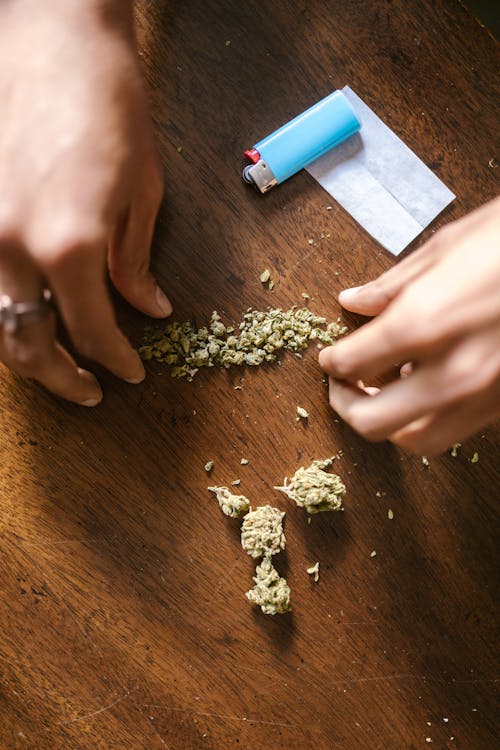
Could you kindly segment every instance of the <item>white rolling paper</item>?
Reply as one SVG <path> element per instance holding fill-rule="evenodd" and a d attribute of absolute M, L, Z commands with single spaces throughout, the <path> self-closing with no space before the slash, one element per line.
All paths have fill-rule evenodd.
<path fill-rule="evenodd" d="M 308 166 L 307 170 L 337 202 L 344 207 L 369 234 L 394 255 L 398 254 L 456 197 L 442 182 L 374 113 L 347 85 L 342 90 L 361 122 L 361 130 L 356 134 Z"/>

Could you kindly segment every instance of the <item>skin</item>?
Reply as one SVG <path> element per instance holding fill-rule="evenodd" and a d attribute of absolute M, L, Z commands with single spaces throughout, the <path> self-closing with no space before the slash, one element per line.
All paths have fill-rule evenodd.
<path fill-rule="evenodd" d="M 500 416 L 500 197 L 442 229 L 426 245 L 371 283 L 342 292 L 338 299 L 347 310 L 376 318 L 320 354 L 320 365 L 330 377 L 329 394 L 331 407 L 360 434 L 372 441 L 388 440 L 410 451 L 423 455 L 437 455 L 454 443 L 465 439 Z M 364 383 L 389 371 L 397 363 L 404 363 L 400 379 L 380 389 L 365 387 Z"/>
<path fill-rule="evenodd" d="M 149 272 L 151 238 L 163 191 L 163 176 L 156 149 L 133 34 L 132 3 L 124 0 L 11 0 L 0 3 L 0 232 L 0 292 L 19 302 L 38 301 L 43 288 L 49 288 L 77 353 L 95 361 L 129 383 L 140 383 L 145 374 L 141 360 L 117 325 L 107 285 L 107 272 L 118 291 L 136 308 L 153 317 L 169 316 L 172 306 Z M 12 333 L 0 329 L 0 359 L 15 372 L 37 380 L 58 396 L 92 407 L 102 399 L 102 390 L 92 373 L 81 369 L 55 338 L 55 314 Z"/>

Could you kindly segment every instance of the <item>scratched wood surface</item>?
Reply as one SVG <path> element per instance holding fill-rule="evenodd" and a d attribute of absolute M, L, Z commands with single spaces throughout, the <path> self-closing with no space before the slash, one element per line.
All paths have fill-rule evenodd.
<path fill-rule="evenodd" d="M 314 349 L 300 360 L 286 355 L 280 365 L 257 370 L 200 372 L 192 383 L 174 381 L 162 365 L 151 365 L 146 383 L 134 388 L 100 372 L 107 398 L 97 410 L 69 406 L 3 371 L 0 387 L 1 432 L 0 549 L 0 747 L 37 749 L 258 750 L 395 750 L 431 747 L 491 750 L 495 745 L 495 503 L 499 479 L 494 455 L 499 433 L 491 429 L 427 466 L 387 445 L 368 445 L 329 412 Z M 155 268 L 176 307 L 175 319 L 205 321 L 214 308 L 234 324 L 248 306 L 289 308 L 309 292 L 312 309 L 333 319 L 338 316 L 337 291 L 373 277 L 394 263 L 312 179 L 302 173 L 263 198 L 240 181 L 241 151 L 335 88 L 347 83 L 457 192 L 457 200 L 415 244 L 419 244 L 440 226 L 494 196 L 496 189 L 494 82 L 498 59 L 494 42 L 462 5 L 450 0 L 260 2 L 143 0 L 137 7 L 138 34 L 168 185 L 155 243 Z M 239 547 L 238 523 L 222 516 L 205 486 L 237 479 L 254 504 L 272 503 L 286 511 L 287 550 L 277 564 L 292 587 L 293 614 L 271 619 L 254 610 L 243 595 L 251 584 L 253 561 Z M 348 488 L 344 512 L 308 519 L 272 487 L 307 461 L 343 451 L 336 465 Z M 139 344 L 146 320 L 117 301 L 120 318 L 129 335 Z M 264 289 L 257 277 L 268 266 L 277 282 L 272 293 Z M 314 585 L 304 569 L 319 559 L 321 580 Z M 310 412 L 308 425 L 294 419 L 298 403 Z M 203 467 L 209 458 L 216 462 L 209 482 Z"/>

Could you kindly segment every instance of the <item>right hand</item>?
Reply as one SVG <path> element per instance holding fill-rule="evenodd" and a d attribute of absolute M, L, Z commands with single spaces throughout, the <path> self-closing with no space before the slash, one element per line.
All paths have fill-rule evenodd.
<path fill-rule="evenodd" d="M 15 302 L 37 302 L 44 288 L 50 289 L 76 351 L 102 365 L 124 380 L 138 384 L 146 375 L 141 360 L 118 327 L 106 283 L 106 267 L 118 291 L 135 307 L 154 318 L 170 315 L 172 307 L 149 271 L 151 242 L 155 220 L 163 192 L 163 182 L 133 38 L 131 4 L 117 0 L 114 12 L 108 12 L 114 3 L 19 0 L 0 7 L 0 292 Z M 60 397 L 91 407 L 102 399 L 102 390 L 92 374 L 80 369 L 56 339 L 53 313 L 12 333 L 0 326 L 0 359 L 19 375 L 34 378 Z"/>
<path fill-rule="evenodd" d="M 320 353 L 320 364 L 330 376 L 330 404 L 337 413 L 369 440 L 387 440 L 420 455 L 437 455 L 453 443 L 463 440 L 492 422 L 500 412 L 500 197 L 436 233 L 430 241 L 376 280 L 340 293 L 339 300 L 346 309 L 376 318 Z M 364 387 L 363 383 L 387 372 L 396 363 L 404 363 L 401 373 L 403 377 L 378 389 Z"/>

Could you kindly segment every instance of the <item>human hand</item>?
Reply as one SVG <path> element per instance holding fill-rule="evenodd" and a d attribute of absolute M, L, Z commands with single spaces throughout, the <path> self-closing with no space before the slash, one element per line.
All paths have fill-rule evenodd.
<path fill-rule="evenodd" d="M 369 440 L 377 441 L 387 439 L 417 454 L 436 455 L 482 428 L 500 415 L 500 197 L 463 218 L 445 227 L 420 249 L 374 281 L 340 293 L 339 301 L 348 310 L 370 316 L 378 316 L 358 330 L 320 353 L 320 365 L 330 376 L 329 396 L 332 408 L 356 430 Z M 402 378 L 379 389 L 365 388 L 363 383 L 385 373 L 397 363 L 403 363 Z"/>
<path fill-rule="evenodd" d="M 142 362 L 117 325 L 106 281 L 106 266 L 115 287 L 132 305 L 155 318 L 169 315 L 172 307 L 149 271 L 151 242 L 155 220 L 163 192 L 163 181 L 138 64 L 132 25 L 132 3 L 127 0 L 83 0 L 74 4 L 63 0 L 17 0 L 0 6 L 0 291 L 13 302 L 36 302 L 49 287 L 77 353 L 96 361 L 127 382 L 138 383 L 145 377 Z M 55 315 L 48 314 L 34 321 L 19 317 L 20 327 L 13 331 L 6 325 L 0 326 L 0 359 L 11 369 L 24 376 L 35 378 L 58 396 L 92 407 L 102 399 L 101 388 L 92 374 L 80 369 L 55 338 Z"/>

